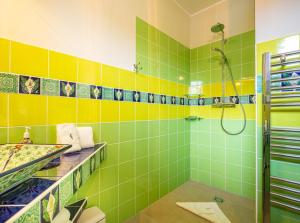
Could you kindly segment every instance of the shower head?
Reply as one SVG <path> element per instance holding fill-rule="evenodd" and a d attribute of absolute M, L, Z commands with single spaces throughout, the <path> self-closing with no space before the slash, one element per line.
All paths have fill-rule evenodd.
<path fill-rule="evenodd" d="M 222 32 L 223 34 L 224 30 L 223 32 L 225 26 L 223 25 L 225 24 L 218 23 L 214 25 L 211 27 L 211 32 L 215 33 Z"/>

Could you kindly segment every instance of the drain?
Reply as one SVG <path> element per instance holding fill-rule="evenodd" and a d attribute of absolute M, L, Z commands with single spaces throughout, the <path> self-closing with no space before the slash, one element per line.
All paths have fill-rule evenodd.
<path fill-rule="evenodd" d="M 214 198 L 214 202 L 215 201 L 218 203 L 223 203 L 224 201 L 224 199 L 220 197 L 215 196 Z"/>

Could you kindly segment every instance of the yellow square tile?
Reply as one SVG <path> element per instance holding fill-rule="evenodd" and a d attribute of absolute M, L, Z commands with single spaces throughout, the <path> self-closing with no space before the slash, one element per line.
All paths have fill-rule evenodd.
<path fill-rule="evenodd" d="M 101 85 L 101 67 L 100 63 L 79 58 L 78 61 L 78 82 L 86 83 L 94 85 Z"/>
<path fill-rule="evenodd" d="M 231 96 L 236 95 L 234 88 L 232 85 L 232 83 L 228 81 L 227 83 L 226 81 L 225 96 Z M 240 80 L 239 81 L 235 81 L 235 86 L 238 93 L 240 96 L 242 93 L 242 84 Z"/>
<path fill-rule="evenodd" d="M 149 88 L 148 86 L 149 92 L 159 94 L 160 92 L 160 79 L 159 79 L 155 77 L 150 77 L 150 75 L 148 79 L 149 81 Z"/>
<path fill-rule="evenodd" d="M 169 119 L 169 116 L 168 105 L 162 104 L 160 105 L 159 106 L 159 119 Z"/>
<path fill-rule="evenodd" d="M 245 80 L 241 81 L 241 93 L 242 95 L 255 94 L 255 80 L 253 79 L 248 79 L 250 80 Z"/>
<path fill-rule="evenodd" d="M 9 55 L 10 41 L 5 39 L 0 38 L 0 72 L 9 72 Z"/>
<path fill-rule="evenodd" d="M 212 97 L 211 90 L 212 92 L 212 85 L 210 84 L 204 84 L 206 85 L 202 85 L 202 93 L 204 97 Z"/>
<path fill-rule="evenodd" d="M 44 96 L 34 95 L 16 94 L 13 94 L 9 95 L 9 125 L 12 126 L 16 126 L 37 125 L 45 125 L 46 123 L 46 97 Z"/>
<path fill-rule="evenodd" d="M 78 98 L 77 101 L 78 105 L 78 113 L 77 111 L 78 117 L 77 122 L 80 123 L 96 123 L 100 122 L 100 100 L 95 100 Z"/>
<path fill-rule="evenodd" d="M 177 108 L 178 114 L 177 112 L 178 118 L 180 118 L 181 119 L 185 117 L 185 113 L 184 106 L 177 106 Z"/>
<path fill-rule="evenodd" d="M 121 102 L 120 105 L 120 121 L 131 121 L 135 119 L 135 103 L 131 102 Z"/>
<path fill-rule="evenodd" d="M 147 76 L 143 74 L 136 74 L 136 89 L 139 91 L 148 92 L 148 76 Z"/>
<path fill-rule="evenodd" d="M 178 84 L 177 91 L 176 95 L 179 97 L 184 97 L 186 93 L 186 89 L 185 85 L 181 84 Z"/>
<path fill-rule="evenodd" d="M 148 104 L 146 103 L 136 103 L 136 120 L 148 120 L 148 115 L 149 111 L 148 108 Z"/>
<path fill-rule="evenodd" d="M 8 104 L 8 96 L 9 98 L 8 94 L 2 93 L 0 93 L 0 127 L 3 127 L 8 125 L 8 108 L 7 110 Z"/>
<path fill-rule="evenodd" d="M 120 88 L 130 90 L 135 90 L 135 77 L 136 73 L 134 72 L 129 71 L 121 69 L 119 70 L 120 80 Z"/>
<path fill-rule="evenodd" d="M 168 95 L 175 96 L 177 95 L 177 83 L 173 82 L 169 82 L 168 89 Z"/>
<path fill-rule="evenodd" d="M 218 97 L 222 95 L 222 84 L 220 83 L 215 83 L 211 85 L 211 96 L 214 97 Z"/>
<path fill-rule="evenodd" d="M 103 86 L 107 87 L 118 88 L 119 88 L 119 70 L 118 68 L 103 64 L 102 65 L 102 82 Z"/>
<path fill-rule="evenodd" d="M 108 101 L 104 100 L 102 101 L 101 102 L 101 122 L 118 122 L 119 120 L 119 111 L 120 113 L 119 104 L 121 102 L 113 101 Z"/>
<path fill-rule="evenodd" d="M 162 80 L 161 78 L 160 83 L 160 94 L 167 95 L 168 93 L 168 81 L 166 80 Z"/>
<path fill-rule="evenodd" d="M 52 124 L 69 123 L 75 123 L 76 121 L 76 98 L 58 97 L 48 97 L 48 124 Z"/>
<path fill-rule="evenodd" d="M 169 115 L 170 119 L 177 119 L 178 117 L 178 106 L 174 105 L 170 105 L 169 110 Z"/>
<path fill-rule="evenodd" d="M 19 74 L 23 74 L 32 76 L 47 77 L 48 77 L 48 50 L 46 49 L 41 48 L 12 41 L 11 44 L 11 72 Z"/>
<path fill-rule="evenodd" d="M 77 80 L 77 58 L 66 54 L 59 53 L 54 51 L 50 51 L 50 65 L 49 70 L 50 70 L 49 74 L 51 78 L 56 79 L 69 81 L 76 82 Z"/>
<path fill-rule="evenodd" d="M 149 108 L 148 106 L 149 112 L 149 120 L 159 120 L 159 111 L 158 113 L 159 109 L 159 104 L 149 104 Z"/>

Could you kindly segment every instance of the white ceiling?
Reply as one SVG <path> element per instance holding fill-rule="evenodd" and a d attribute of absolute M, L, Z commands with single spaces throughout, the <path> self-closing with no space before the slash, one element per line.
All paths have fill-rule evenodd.
<path fill-rule="evenodd" d="M 175 0 L 175 1 L 185 12 L 191 16 L 200 11 L 218 2 L 223 1 L 221 0 Z"/>

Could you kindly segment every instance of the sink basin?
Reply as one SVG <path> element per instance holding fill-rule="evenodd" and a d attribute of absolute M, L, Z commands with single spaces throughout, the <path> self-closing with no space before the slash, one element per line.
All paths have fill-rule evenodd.
<path fill-rule="evenodd" d="M 31 177 L 34 173 L 38 171 L 46 165 L 52 160 L 60 156 L 60 154 L 71 147 L 71 145 L 45 145 L 23 144 L 7 144 L 3 145 L 0 145 L 0 194 L 18 185 L 26 180 Z"/>

